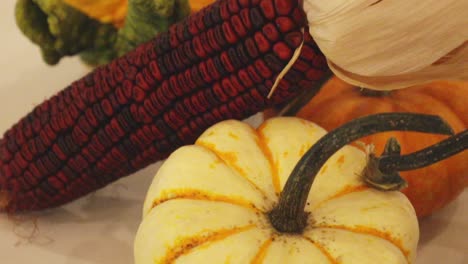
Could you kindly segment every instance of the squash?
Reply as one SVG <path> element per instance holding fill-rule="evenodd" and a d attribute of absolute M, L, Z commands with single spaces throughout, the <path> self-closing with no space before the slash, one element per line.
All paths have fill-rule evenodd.
<path fill-rule="evenodd" d="M 191 8 L 192 12 L 197 12 L 203 8 L 204 7 L 216 1 L 214 0 L 189 0 L 189 4 Z"/>
<path fill-rule="evenodd" d="M 125 21 L 125 17 L 127 13 L 128 5 L 128 0 L 64 0 L 65 3 L 88 15 L 90 17 L 98 20 L 103 23 L 111 23 L 117 27 L 122 27 Z"/>
<path fill-rule="evenodd" d="M 466 104 L 468 96 L 468 82 L 454 81 L 439 81 L 404 89 L 387 92 L 371 91 L 350 85 L 338 78 L 334 77 L 327 82 L 316 96 L 308 102 L 298 111 L 297 116 L 314 122 L 326 129 L 330 130 L 358 117 L 376 113 L 405 111 L 439 115 L 446 120 L 456 132 L 466 130 L 468 126 L 468 108 Z M 420 218 L 430 215 L 454 200 L 468 185 L 468 153 L 465 152 L 430 166 L 412 171 L 402 172 L 402 176 L 408 181 L 409 187 L 401 191 L 409 198 L 416 210 L 417 214 Z M 377 152 L 382 151 L 387 137 L 395 137 L 402 145 L 402 153 L 410 153 L 440 141 L 443 136 L 437 135 L 423 135 L 412 132 L 388 132 L 364 137 L 361 141 L 374 144 Z M 266 113 L 266 118 L 275 115 L 271 110 Z"/>
<path fill-rule="evenodd" d="M 366 170 L 369 158 L 363 150 L 354 146 L 343 146 L 354 138 L 328 132 L 314 123 L 294 117 L 279 117 L 267 120 L 256 130 L 243 122 L 231 120 L 221 122 L 206 130 L 198 139 L 195 144 L 179 148 L 163 163 L 149 188 L 144 204 L 143 218 L 135 238 L 134 249 L 135 264 L 159 263 L 362 263 L 414 263 L 419 233 L 417 218 L 411 203 L 400 191 L 382 191 L 371 187 L 363 181 L 362 173 Z M 300 229 L 289 227 L 293 221 L 275 221 L 278 212 L 293 212 L 289 205 L 282 207 L 284 201 L 302 194 L 301 203 L 293 199 L 291 204 L 303 207 Z M 303 184 L 296 175 L 318 172 L 312 183 Z M 321 160 L 295 166 L 302 157 L 301 162 L 309 158 Z M 377 121 L 378 126 L 386 122 L 393 127 L 400 119 L 390 121 Z M 407 125 L 413 126 L 415 122 L 406 120 Z M 326 150 L 333 145 L 332 153 Z M 344 140 L 342 146 L 336 141 Z M 441 127 L 437 124 L 430 127 Z"/>
<path fill-rule="evenodd" d="M 98 20 L 103 23 L 111 23 L 115 26 L 119 28 L 123 26 L 125 21 L 125 17 L 127 13 L 128 7 L 128 0 L 62 0 L 67 4 L 80 11 L 84 13 L 90 17 Z M 189 5 L 192 11 L 192 12 L 196 12 L 208 5 L 214 2 L 214 0 L 189 0 Z"/>
<path fill-rule="evenodd" d="M 63 57 L 79 55 L 84 62 L 92 66 L 97 66 L 109 63 L 116 58 L 120 57 L 134 49 L 139 45 L 148 41 L 162 32 L 166 32 L 171 25 L 181 21 L 187 17 L 191 11 L 188 1 L 184 0 L 95 0 L 17 0 L 15 11 L 16 22 L 18 27 L 27 38 L 40 47 L 43 59 L 47 64 L 56 65 Z"/>

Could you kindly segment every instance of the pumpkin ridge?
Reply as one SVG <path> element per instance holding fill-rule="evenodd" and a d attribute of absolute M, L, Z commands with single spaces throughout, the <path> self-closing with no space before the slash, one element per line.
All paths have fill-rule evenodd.
<path fill-rule="evenodd" d="M 463 113 L 459 113 L 459 112 L 451 103 L 436 97 L 432 94 L 427 92 L 421 91 L 416 90 L 411 92 L 415 95 L 411 97 L 418 98 L 425 98 L 423 99 L 419 99 L 425 102 L 428 101 L 430 102 L 424 103 L 433 106 L 434 108 L 434 104 L 432 104 L 429 100 L 434 101 L 432 102 L 438 103 L 437 104 L 436 108 L 439 112 L 441 109 L 445 110 L 441 116 L 445 118 L 446 118 L 445 115 L 450 116 L 450 118 L 456 119 L 457 122 L 461 124 L 465 127 L 468 126 L 460 117 L 461 116 L 463 116 Z M 404 102 L 402 103 L 412 103 L 412 101 L 408 102 L 408 100 L 404 100 L 400 99 L 399 101 Z M 410 111 L 409 107 L 405 105 L 405 110 Z M 458 132 L 457 127 L 453 127 L 455 128 L 455 132 Z M 439 114 L 440 116 L 440 112 L 436 113 L 432 113 L 435 114 Z M 462 130 L 461 128 L 460 131 Z"/>
<path fill-rule="evenodd" d="M 457 98 L 460 94 L 463 98 L 463 93 L 467 94 L 468 90 L 468 83 L 461 81 L 435 81 L 430 85 L 419 88 L 424 90 L 424 94 L 429 95 L 433 97 L 442 104 L 450 108 L 455 113 L 461 113 L 462 118 L 462 123 L 466 129 L 468 125 L 468 111 L 466 111 L 465 105 L 462 106 L 451 101 L 454 97 Z M 448 94 L 444 88 L 443 93 L 441 88 L 448 86 L 453 89 L 457 89 L 461 93 Z M 460 118 L 458 114 L 456 116 Z"/>
<path fill-rule="evenodd" d="M 212 152 L 230 168 L 252 185 L 255 189 L 261 193 L 263 197 L 264 196 L 266 201 L 268 196 L 260 187 L 247 177 L 247 173 L 238 165 L 235 162 L 237 159 L 233 153 L 225 152 L 220 151 L 216 149 L 214 145 L 209 143 L 198 140 L 196 143 L 196 145 L 203 147 L 211 151 Z"/>
<path fill-rule="evenodd" d="M 315 209 L 319 208 L 329 201 L 344 196 L 348 194 L 351 194 L 356 192 L 360 192 L 371 189 L 370 187 L 366 185 L 362 185 L 354 186 L 346 185 L 348 186 L 344 186 L 343 188 L 333 195 L 325 199 L 317 204 L 313 209 Z"/>
<path fill-rule="evenodd" d="M 266 143 L 265 143 L 267 139 L 266 138 L 262 132 L 262 126 L 258 128 L 257 133 L 258 137 L 257 144 L 260 149 L 266 158 L 270 166 L 272 182 L 277 196 L 281 193 L 281 187 L 280 180 L 278 172 L 278 164 L 274 162 L 273 156 L 271 152 Z"/>
<path fill-rule="evenodd" d="M 204 233 L 199 234 L 188 238 L 183 238 L 176 242 L 174 246 L 166 251 L 166 255 L 159 261 L 155 260 L 155 263 L 173 263 L 180 257 L 187 254 L 197 247 L 218 241 L 226 238 L 233 235 L 241 233 L 256 227 L 254 224 L 228 229 L 223 229 L 210 232 L 208 234 Z"/>
<path fill-rule="evenodd" d="M 337 225 L 317 225 L 313 228 L 326 228 L 343 230 L 355 233 L 363 234 L 378 237 L 389 242 L 398 248 L 402 253 L 405 257 L 408 263 L 411 263 L 410 258 L 410 254 L 409 250 L 405 249 L 402 244 L 401 240 L 394 237 L 390 234 L 377 229 L 364 226 L 357 225 L 353 226 Z"/>
<path fill-rule="evenodd" d="M 339 263 L 327 249 L 321 244 L 315 241 L 310 238 L 303 235 L 302 237 L 307 241 L 314 245 L 320 251 L 327 257 L 330 262 L 330 263 L 335 264 L 339 264 Z"/>
<path fill-rule="evenodd" d="M 274 240 L 274 238 L 273 236 L 268 239 L 260 246 L 259 250 L 250 263 L 251 264 L 259 264 L 263 263 L 264 259 L 269 248 L 271 244 Z"/>
<path fill-rule="evenodd" d="M 208 193 L 200 190 L 194 189 L 184 189 L 186 188 L 177 190 L 175 189 L 165 190 L 161 195 L 159 199 L 153 201 L 151 208 L 152 209 L 161 204 L 172 200 L 181 199 L 202 200 L 206 201 L 221 202 L 227 203 L 244 207 L 253 210 L 257 212 L 264 212 L 257 208 L 253 203 L 239 197 L 233 197 L 233 195 L 227 196 L 216 194 Z"/>

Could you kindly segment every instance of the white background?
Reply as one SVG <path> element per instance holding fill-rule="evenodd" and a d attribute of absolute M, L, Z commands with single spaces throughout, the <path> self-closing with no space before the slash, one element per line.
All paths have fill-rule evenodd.
<path fill-rule="evenodd" d="M 133 238 L 140 221 L 141 209 L 147 187 L 159 167 L 158 163 L 119 181 L 91 195 L 63 207 L 48 211 L 30 215 L 12 216 L 0 214 L 0 255 L 1 263 L 10 264 L 37 263 L 60 264 L 127 264 L 132 263 Z M 14 0 L 0 1 L 0 32 L 1 36 L 0 77 L 0 130 L 1 134 L 29 111 L 38 104 L 84 74 L 89 70 L 76 59 L 64 59 L 58 66 L 52 67 L 46 66 L 42 61 L 38 48 L 33 45 L 17 30 L 14 19 Z M 450 264 L 468 264 L 468 191 L 465 191 L 459 199 L 440 212 L 421 222 L 421 237 L 417 264 L 445 263 Z"/>

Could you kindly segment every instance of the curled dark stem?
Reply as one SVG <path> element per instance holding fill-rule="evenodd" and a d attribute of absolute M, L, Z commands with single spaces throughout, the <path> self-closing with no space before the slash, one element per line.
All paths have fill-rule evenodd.
<path fill-rule="evenodd" d="M 278 204 L 269 214 L 270 221 L 277 231 L 291 233 L 301 233 L 307 225 L 308 215 L 304 210 L 311 186 L 316 175 L 324 164 L 334 153 L 347 144 L 365 136 L 381 132 L 390 131 L 412 131 L 428 133 L 452 135 L 453 131 L 447 123 L 438 116 L 409 113 L 384 113 L 364 117 L 356 119 L 332 131 L 324 136 L 309 149 L 295 167 L 286 183 Z"/>
<path fill-rule="evenodd" d="M 379 168 L 382 172 L 387 173 L 395 171 L 403 171 L 412 170 L 428 166 L 439 161 L 447 158 L 468 149 L 468 130 L 465 130 L 436 144 L 416 152 L 402 156 L 398 155 L 384 155 L 379 158 Z"/>

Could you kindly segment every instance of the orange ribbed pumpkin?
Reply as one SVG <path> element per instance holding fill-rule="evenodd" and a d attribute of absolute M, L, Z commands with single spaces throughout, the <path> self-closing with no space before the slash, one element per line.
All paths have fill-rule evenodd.
<path fill-rule="evenodd" d="M 438 81 L 427 84 L 389 92 L 382 92 L 367 90 L 348 84 L 334 76 L 325 84 L 317 95 L 298 111 L 297 116 L 314 122 L 328 130 L 333 129 L 353 119 L 367 115 L 385 112 L 413 112 L 438 115 L 445 119 L 457 133 L 468 128 L 468 82 L 444 81 Z M 454 200 L 468 185 L 468 152 L 465 151 L 448 159 L 418 170 L 404 172 L 400 173 L 408 182 L 409 186 L 401 191 L 407 195 L 416 210 L 418 217 L 427 216 Z M 361 140 L 367 143 L 373 143 L 376 147 L 376 152 L 380 154 L 386 141 L 390 137 L 396 137 L 402 146 L 402 154 L 410 153 L 436 143 L 446 137 L 436 135 L 411 132 L 388 132 L 367 137 Z M 265 113 L 266 118 L 274 114 L 271 110 Z"/>

